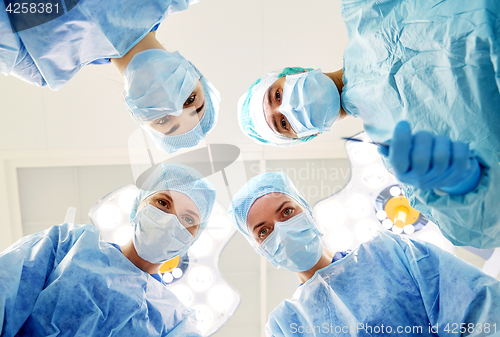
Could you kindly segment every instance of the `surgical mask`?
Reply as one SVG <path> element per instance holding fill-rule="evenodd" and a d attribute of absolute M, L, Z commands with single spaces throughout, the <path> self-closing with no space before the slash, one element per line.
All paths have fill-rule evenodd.
<path fill-rule="evenodd" d="M 171 259 L 177 256 L 183 256 L 188 250 L 194 241 L 194 237 L 191 234 L 179 221 L 176 215 L 166 213 L 147 203 L 137 214 L 133 220 L 135 226 L 133 238 L 134 247 L 141 258 L 151 263 L 162 263 Z"/>
<path fill-rule="evenodd" d="M 284 85 L 282 102 L 278 110 L 286 117 L 299 138 L 310 136 L 316 133 L 326 131 L 330 131 L 332 125 L 338 116 L 340 108 L 340 97 L 336 85 L 329 77 L 322 73 L 320 68 L 312 71 L 286 76 L 286 81 Z"/>
<path fill-rule="evenodd" d="M 124 84 L 125 90 L 123 94 L 128 109 L 133 115 L 135 120 L 140 123 L 157 119 L 167 115 L 179 116 L 182 112 L 184 103 L 188 99 L 195 87 L 200 75 L 192 64 L 177 52 L 172 53 L 161 49 L 148 49 L 135 55 L 127 66 L 124 75 Z"/>
<path fill-rule="evenodd" d="M 204 76 L 200 80 L 203 86 L 205 97 L 205 112 L 198 124 L 192 129 L 182 134 L 170 136 L 165 135 L 145 125 L 140 125 L 144 130 L 149 133 L 155 144 L 156 148 L 170 154 L 175 152 L 182 148 L 188 148 L 196 146 L 201 140 L 205 139 L 206 135 L 211 131 L 217 122 L 220 98 L 219 92 L 217 90 Z M 131 111 L 133 117 L 135 116 Z M 139 123 L 141 121 L 135 120 Z"/>
<path fill-rule="evenodd" d="M 310 270 L 319 260 L 323 251 L 323 245 L 320 239 L 322 235 L 316 227 L 315 223 L 311 216 L 308 212 L 304 212 L 284 222 L 280 222 L 275 224 L 273 232 L 264 240 L 260 246 L 260 250 L 267 259 L 276 267 L 280 267 L 295 272 L 300 272 Z"/>

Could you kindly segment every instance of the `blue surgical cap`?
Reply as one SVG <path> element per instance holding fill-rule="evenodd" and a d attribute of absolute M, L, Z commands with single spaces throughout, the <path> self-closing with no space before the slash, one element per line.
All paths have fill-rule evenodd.
<path fill-rule="evenodd" d="M 164 191 L 176 191 L 185 194 L 195 203 L 199 210 L 201 216 L 200 231 L 206 228 L 216 199 L 216 191 L 212 184 L 194 169 L 181 164 L 173 163 L 166 164 L 162 163 L 152 173 L 143 184 L 131 210 L 130 218 L 131 222 L 136 215 L 139 204 L 146 198 L 155 192 Z"/>
<path fill-rule="evenodd" d="M 170 136 L 165 135 L 157 131 L 143 125 L 144 130 L 149 133 L 158 149 L 170 154 L 175 152 L 181 148 L 192 147 L 196 146 L 200 141 L 204 139 L 209 132 L 213 129 L 217 121 L 220 99 L 219 93 L 215 87 L 204 77 L 202 76 L 200 80 L 203 86 L 205 97 L 205 112 L 198 124 L 192 129 L 182 134 Z"/>
<path fill-rule="evenodd" d="M 270 86 L 278 79 L 284 76 L 302 72 L 305 70 L 313 70 L 312 68 L 290 67 L 284 69 L 268 73 L 263 76 L 251 85 L 249 89 L 241 96 L 238 102 L 238 122 L 243 133 L 258 143 L 279 146 L 291 146 L 302 142 L 306 142 L 316 137 L 316 135 L 295 139 L 286 137 L 282 135 L 275 133 L 266 122 L 264 113 L 263 104 L 265 94 Z"/>
<path fill-rule="evenodd" d="M 312 210 L 308 203 L 304 200 L 286 174 L 282 172 L 268 172 L 254 177 L 245 184 L 234 196 L 228 211 L 228 214 L 231 221 L 242 234 L 252 243 L 253 241 L 247 227 L 247 218 L 250 208 L 257 199 L 269 193 L 282 193 L 291 197 L 313 217 Z"/>

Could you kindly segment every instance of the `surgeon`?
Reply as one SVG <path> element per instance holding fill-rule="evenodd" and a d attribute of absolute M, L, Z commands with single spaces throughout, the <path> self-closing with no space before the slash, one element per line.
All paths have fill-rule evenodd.
<path fill-rule="evenodd" d="M 122 246 L 99 240 L 99 232 L 94 226 L 67 224 L 54 226 L 42 232 L 24 237 L 0 254 L 0 337 L 25 336 L 201 336 L 196 326 L 195 313 L 186 307 L 165 286 L 158 272 L 162 263 L 178 255 L 183 256 L 206 227 L 215 201 L 216 193 L 212 185 L 197 172 L 181 164 L 160 164 L 144 184 L 131 210 L 131 224 L 134 229 L 132 241 Z"/>
<path fill-rule="evenodd" d="M 238 119 L 242 131 L 258 143 L 279 146 L 290 146 L 309 141 L 323 132 L 329 131 L 334 122 L 349 116 L 362 119 L 367 133 L 374 142 L 389 144 L 380 150 L 387 157 L 386 164 L 401 182 L 410 204 L 438 224 L 444 235 L 455 245 L 469 245 L 478 248 L 500 247 L 500 213 L 496 206 L 500 197 L 500 115 L 497 110 L 500 105 L 500 46 L 498 42 L 498 16 L 500 5 L 498 1 L 483 0 L 468 2 L 430 0 L 414 2 L 410 1 L 364 1 L 342 0 L 341 6 L 350 41 L 344 52 L 344 69 L 331 73 L 323 73 L 320 69 L 300 68 L 287 68 L 264 75 L 251 86 L 238 102 Z"/>
<path fill-rule="evenodd" d="M 382 336 L 394 334 L 409 336 L 449 336 L 451 330 L 460 331 L 463 335 L 480 336 L 496 336 L 500 331 L 500 282 L 477 268 L 429 243 L 411 239 L 384 231 L 379 233 L 371 240 L 357 247 L 352 252 L 333 252 L 325 248 L 310 207 L 284 173 L 272 172 L 253 177 L 234 197 L 228 212 L 232 222 L 256 251 L 276 267 L 295 272 L 301 284 L 292 298 L 284 301 L 270 313 L 266 329 L 267 336 Z"/>
<path fill-rule="evenodd" d="M 157 148 L 168 153 L 173 153 L 181 148 L 192 147 L 199 143 L 216 124 L 220 98 L 219 93 L 197 68 L 177 52 L 167 52 L 155 37 L 156 31 L 161 23 L 168 15 L 185 10 L 197 0 L 156 0 L 145 3 L 132 0 L 113 0 L 104 2 L 97 0 L 80 0 L 73 3 L 66 13 L 52 20 L 28 29 L 13 32 L 4 3 L 0 3 L 0 73 L 11 75 L 32 84 L 58 90 L 84 66 L 91 64 L 106 64 L 112 62 L 123 77 L 124 83 L 124 96 L 127 108 L 133 119 L 150 134 Z"/>

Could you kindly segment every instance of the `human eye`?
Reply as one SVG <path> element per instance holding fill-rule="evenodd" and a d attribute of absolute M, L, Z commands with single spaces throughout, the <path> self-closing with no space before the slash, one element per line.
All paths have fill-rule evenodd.
<path fill-rule="evenodd" d="M 275 95 L 275 99 L 279 102 L 281 102 L 281 94 L 278 89 L 277 91 L 276 89 Z"/>
<path fill-rule="evenodd" d="M 169 200 L 165 199 L 158 199 L 157 202 L 157 204 L 161 206 L 160 208 L 162 208 L 168 212 L 170 210 L 171 206 Z"/>
<path fill-rule="evenodd" d="M 258 233 L 258 237 L 261 239 L 265 237 L 269 234 L 269 229 L 266 227 L 264 227 L 260 229 Z"/>
<path fill-rule="evenodd" d="M 189 98 L 185 101 L 184 106 L 188 106 L 193 104 L 195 102 L 196 98 L 196 94 L 193 93 Z"/>
<path fill-rule="evenodd" d="M 187 224 L 191 226 L 195 224 L 195 223 L 193 219 L 194 218 L 192 218 L 188 216 L 182 218 L 186 223 Z"/>
<path fill-rule="evenodd" d="M 166 124 L 170 120 L 171 116 L 167 115 L 157 120 L 156 122 L 158 125 L 162 125 Z"/>
<path fill-rule="evenodd" d="M 288 122 L 285 116 L 281 115 L 281 118 L 280 123 L 281 127 L 285 130 L 288 130 Z"/>
<path fill-rule="evenodd" d="M 286 208 L 283 212 L 283 216 L 286 217 L 287 217 L 293 214 L 294 209 L 291 207 Z"/>

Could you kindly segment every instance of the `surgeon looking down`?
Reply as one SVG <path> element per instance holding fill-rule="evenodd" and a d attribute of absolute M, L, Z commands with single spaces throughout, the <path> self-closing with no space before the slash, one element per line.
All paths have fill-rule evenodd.
<path fill-rule="evenodd" d="M 500 199 L 500 115 L 497 110 L 500 105 L 498 18 L 500 2 L 484 0 L 464 2 L 432 0 L 418 1 L 363 1 L 341 0 L 342 15 L 349 35 L 349 42 L 344 53 L 344 68 L 334 73 L 324 73 L 319 69 L 289 68 L 265 74 L 251 86 L 238 102 L 238 119 L 242 131 L 258 143 L 279 146 L 290 146 L 309 141 L 323 132 L 330 130 L 334 122 L 348 116 L 362 119 L 366 133 L 375 142 L 389 144 L 388 148 L 380 150 L 387 158 L 385 164 L 401 182 L 405 194 L 411 205 L 437 224 L 444 235 L 454 244 L 460 246 L 467 245 L 483 249 L 500 247 L 500 213 L 497 206 Z"/>
<path fill-rule="evenodd" d="M 357 247 L 353 251 L 333 253 L 324 247 L 309 204 L 303 199 L 287 176 L 282 172 L 271 172 L 254 177 L 234 196 L 228 213 L 233 224 L 256 251 L 276 267 L 295 272 L 302 284 L 296 291 L 292 299 L 287 299 L 271 312 L 266 328 L 266 336 L 330 336 L 337 335 L 366 336 L 395 334 L 409 336 L 449 336 L 445 326 L 458 322 L 459 326 L 474 326 L 471 336 L 497 336 L 500 323 L 500 282 L 477 268 L 431 244 L 387 232 L 380 232 L 371 240 Z M 494 327 L 498 330 L 482 330 L 485 326 Z M 430 332 L 431 325 L 435 333 Z"/>
<path fill-rule="evenodd" d="M 156 38 L 155 33 L 162 21 L 169 15 L 186 9 L 196 0 L 157 0 L 145 3 L 128 0 L 123 1 L 113 0 L 103 3 L 97 0 L 80 0 L 73 8 L 63 15 L 43 24 L 13 33 L 4 3 L 0 3 L 0 72 L 6 75 L 12 75 L 32 84 L 57 90 L 73 77 L 82 67 L 91 64 L 102 64 L 113 63 L 123 77 L 125 89 L 124 94 L 127 109 L 135 121 L 149 133 L 158 149 L 171 154 L 181 148 L 196 146 L 216 124 L 220 98 L 218 91 L 192 64 L 177 52 L 167 52 Z"/>
<path fill-rule="evenodd" d="M 42 232 L 24 237 L 0 254 L 0 336 L 17 336 L 186 336 L 190 337 L 201 336 L 197 328 L 194 311 L 185 307 L 165 286 L 158 272 L 161 263 L 179 255 L 183 255 L 206 227 L 215 201 L 216 193 L 212 185 L 193 169 L 177 164 L 161 164 L 145 182 L 131 210 L 131 222 L 134 227 L 133 239 L 128 244 L 121 246 L 99 240 L 99 232 L 94 226 L 67 224 L 54 226 Z"/>

